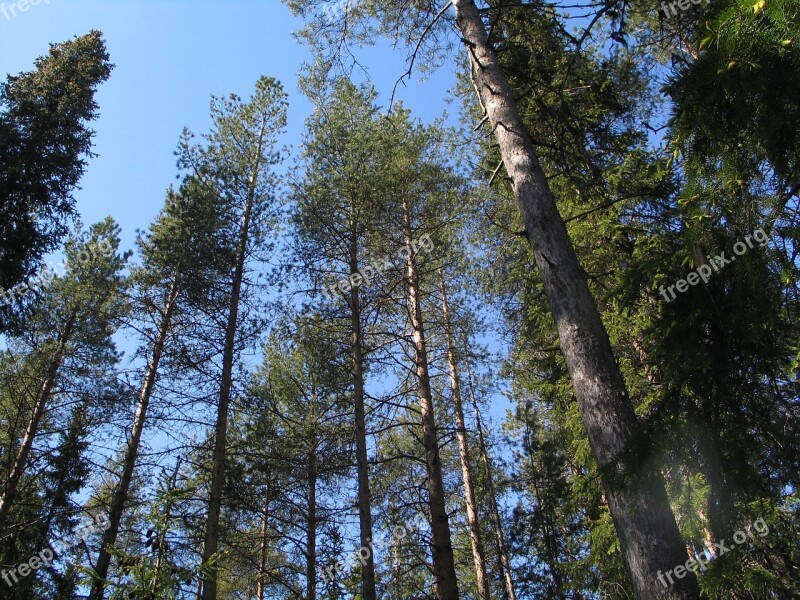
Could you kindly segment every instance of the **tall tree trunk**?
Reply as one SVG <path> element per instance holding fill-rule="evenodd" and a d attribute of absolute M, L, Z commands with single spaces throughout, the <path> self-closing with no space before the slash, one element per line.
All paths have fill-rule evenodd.
<path fill-rule="evenodd" d="M 403 206 L 406 250 L 408 254 L 407 267 L 409 312 L 412 326 L 416 373 L 418 380 L 418 391 L 422 414 L 423 440 L 424 445 L 431 518 L 431 544 L 435 582 L 434 590 L 437 600 L 458 600 L 459 595 L 449 523 L 446 507 L 441 462 L 438 444 L 438 433 L 435 420 L 421 302 L 418 273 L 412 241 L 411 219 L 407 198 L 403 198 Z"/>
<path fill-rule="evenodd" d="M 361 548 L 370 548 L 373 532 L 366 428 L 364 378 L 363 335 L 361 317 L 359 286 L 351 286 L 351 344 L 353 369 L 355 424 L 358 492 L 358 502 Z M 373 552 L 369 552 L 363 567 L 362 592 L 363 600 L 377 600 L 374 560 Z M 358 246 L 354 210 L 351 205 L 350 273 L 359 273 Z"/>
<path fill-rule="evenodd" d="M 639 599 L 671 598 L 676 599 L 699 598 L 699 590 L 693 572 L 666 589 L 658 580 L 658 575 L 686 562 L 685 548 L 670 507 L 662 479 L 632 464 L 623 464 L 623 452 L 638 430 L 638 422 L 597 308 L 588 287 L 586 275 L 579 263 L 537 157 L 533 143 L 518 110 L 498 57 L 488 40 L 485 25 L 473 0 L 454 0 L 455 19 L 470 58 L 476 87 L 518 201 L 526 236 L 532 248 L 558 329 L 561 344 L 593 455 L 602 473 L 606 496 L 635 593 Z M 610 476 L 610 472 L 625 473 L 624 483 Z"/>
<path fill-rule="evenodd" d="M 217 600 L 217 578 L 218 570 L 215 556 L 218 550 L 222 495 L 225 478 L 225 468 L 227 448 L 227 432 L 229 408 L 231 392 L 240 297 L 247 251 L 251 215 L 254 202 L 267 119 L 266 113 L 263 118 L 255 160 L 251 176 L 236 255 L 236 263 L 232 286 L 223 352 L 222 373 L 216 418 L 212 464 L 212 474 L 210 486 L 206 527 L 203 545 L 202 563 L 205 567 L 203 571 L 201 600 Z"/>
<path fill-rule="evenodd" d="M 267 575 L 268 536 L 269 526 L 269 514 L 270 492 L 268 487 L 265 495 L 262 516 L 260 534 L 260 544 L 259 567 L 256 589 L 256 596 L 257 600 L 265 600 Z"/>
<path fill-rule="evenodd" d="M 316 589 L 317 579 L 316 575 L 317 557 L 316 547 L 317 507 L 317 467 L 316 440 L 314 445 L 308 455 L 308 484 L 309 488 L 308 495 L 307 545 L 306 560 L 306 600 L 316 600 Z"/>
<path fill-rule="evenodd" d="M 460 458 L 464 488 L 467 519 L 469 529 L 478 590 L 478 599 L 483 600 L 490 600 L 490 596 L 484 551 L 479 524 L 476 498 L 469 455 L 469 448 L 458 373 L 449 307 L 447 297 L 447 292 L 444 274 L 440 272 L 440 278 L 442 297 L 442 310 L 444 323 L 453 402 L 455 413 Z"/>
<path fill-rule="evenodd" d="M 500 570 L 503 575 L 504 583 L 504 599 L 509 600 L 516 600 L 516 595 L 510 563 L 509 553 L 507 547 L 498 505 L 494 481 L 494 477 L 483 430 L 481 414 L 474 391 L 474 385 L 469 360 L 468 350 L 465 343 L 464 364 L 468 379 L 471 402 L 473 407 L 478 435 L 479 447 L 485 473 L 490 512 L 494 527 Z"/>
<path fill-rule="evenodd" d="M 58 339 L 56 349 L 44 379 L 37 392 L 31 417 L 22 438 L 20 446 L 6 481 L 3 495 L 0 499 L 0 532 L 4 528 L 17 494 L 20 481 L 27 466 L 34 439 L 38 432 L 39 426 L 44 415 L 54 387 L 64 356 L 66 346 L 72 335 L 77 315 L 73 312 L 68 320 L 62 333 Z"/>
<path fill-rule="evenodd" d="M 108 515 L 109 527 L 104 533 L 96 568 L 97 577 L 92 584 L 89 600 L 103 600 L 104 589 L 111 561 L 110 547 L 116 544 L 122 516 L 128 497 L 138 455 L 149 404 L 157 377 L 162 354 L 169 331 L 178 293 L 177 284 L 174 278 L 169 288 L 167 300 L 153 347 L 151 356 L 140 391 L 138 404 L 123 460 L 123 469 L 118 486 L 114 493 Z"/>

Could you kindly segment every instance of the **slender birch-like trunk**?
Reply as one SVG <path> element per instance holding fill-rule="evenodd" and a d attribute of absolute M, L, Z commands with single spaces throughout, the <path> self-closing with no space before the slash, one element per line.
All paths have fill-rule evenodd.
<path fill-rule="evenodd" d="M 469 446 L 467 436 L 455 350 L 453 339 L 451 321 L 444 275 L 440 273 L 440 284 L 442 295 L 442 311 L 445 331 L 452 397 L 456 421 L 460 460 L 461 464 L 465 498 L 466 512 L 475 569 L 479 600 L 490 600 L 490 593 L 487 574 L 484 548 L 481 535 L 478 517 L 477 505 L 469 454 Z"/>
<path fill-rule="evenodd" d="M 138 404 L 123 460 L 123 471 L 113 497 L 108 515 L 109 527 L 104 533 L 96 567 L 97 578 L 93 582 L 89 600 L 102 600 L 104 596 L 104 589 L 111 561 L 110 547 L 114 546 L 118 536 L 122 515 L 127 501 L 139 451 L 148 409 L 157 376 L 162 354 L 171 325 L 172 318 L 178 295 L 177 283 L 174 278 L 169 289 L 168 296 L 143 382 L 139 395 Z"/>
<path fill-rule="evenodd" d="M 659 575 L 686 562 L 686 553 L 661 478 L 623 460 L 623 454 L 638 430 L 638 422 L 598 310 L 589 290 L 586 275 L 578 260 L 537 157 L 533 143 L 517 107 L 497 54 L 489 42 L 486 28 L 474 0 L 453 0 L 455 19 L 471 62 L 475 85 L 517 199 L 526 235 L 534 255 L 558 330 L 561 344 L 593 455 L 602 473 L 606 496 L 635 593 L 640 600 L 661 599 L 695 599 L 700 596 L 696 578 L 691 572 L 666 589 L 658 580 Z"/>
<path fill-rule="evenodd" d="M 422 312 L 418 273 L 412 239 L 411 220 L 407 198 L 403 198 L 403 213 L 405 233 L 405 244 L 408 255 L 407 268 L 409 311 L 413 335 L 415 367 L 418 380 L 418 391 L 422 414 L 423 441 L 425 452 L 431 521 L 431 546 L 435 581 L 434 592 L 437 600 L 458 600 L 459 596 L 449 522 L 446 509 L 442 470 L 428 364 L 426 341 Z"/>
<path fill-rule="evenodd" d="M 482 420 L 474 390 L 474 385 L 466 346 L 465 344 L 464 364 L 468 379 L 471 402 L 474 411 L 480 454 L 484 468 L 487 485 L 487 494 L 495 535 L 500 571 L 503 575 L 505 585 L 503 591 L 505 600 L 516 600 L 516 595 L 510 563 L 509 554 L 507 547 L 498 505 L 492 468 L 483 431 Z"/>

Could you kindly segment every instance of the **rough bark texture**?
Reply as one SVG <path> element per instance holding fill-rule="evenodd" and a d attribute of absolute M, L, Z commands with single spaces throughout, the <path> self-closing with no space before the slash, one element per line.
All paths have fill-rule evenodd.
<path fill-rule="evenodd" d="M 38 432 L 39 426 L 44 415 L 54 387 L 64 356 L 67 344 L 72 336 L 75 323 L 76 316 L 74 312 L 68 320 L 63 332 L 59 337 L 54 355 L 44 380 L 40 386 L 37 393 L 32 414 L 22 438 L 19 449 L 5 483 L 3 496 L 0 500 L 0 531 L 2 531 L 16 498 L 19 484 L 27 466 L 34 439 Z"/>
<path fill-rule="evenodd" d="M 469 530 L 478 591 L 478 599 L 483 600 L 490 600 L 490 593 L 487 574 L 484 548 L 479 525 L 476 497 L 473 481 L 469 450 L 455 350 L 452 333 L 452 327 L 448 302 L 446 283 L 442 274 L 441 279 L 442 303 L 442 310 L 445 329 L 452 398 L 456 421 L 460 460 L 464 489 L 467 519 Z"/>
<path fill-rule="evenodd" d="M 123 460 L 123 471 L 109 509 L 109 527 L 104 533 L 96 567 L 97 578 L 93 582 L 89 600 L 102 600 L 104 596 L 104 589 L 111 561 L 109 550 L 116 542 L 122 517 L 133 477 L 150 400 L 154 387 L 162 354 L 170 327 L 178 292 L 176 283 L 173 279 L 164 310 L 140 392 L 138 404 Z"/>
<path fill-rule="evenodd" d="M 266 115 L 263 121 L 246 203 L 242 219 L 241 232 L 237 250 L 235 270 L 232 285 L 230 304 L 223 351 L 223 365 L 215 430 L 215 436 L 212 463 L 212 474 L 209 495 L 207 521 L 203 547 L 202 561 L 205 568 L 203 572 L 201 600 L 217 600 L 217 567 L 214 561 L 218 548 L 222 493 L 224 485 L 227 444 L 227 430 L 231 390 L 240 297 L 248 244 L 251 213 L 255 199 L 255 190 L 261 158 L 262 146 L 266 125 Z"/>
<path fill-rule="evenodd" d="M 448 516 L 446 510 L 442 471 L 428 365 L 426 342 L 420 299 L 419 279 L 412 242 L 412 232 L 407 200 L 404 199 L 405 243 L 409 257 L 407 263 L 408 292 L 409 310 L 412 325 L 416 372 L 418 380 L 418 391 L 422 414 L 423 439 L 425 454 L 431 523 L 431 543 L 434 577 L 434 592 L 437 600 L 458 600 L 459 596 Z"/>
<path fill-rule="evenodd" d="M 506 600 L 516 600 L 516 593 L 510 563 L 509 555 L 502 526 L 494 482 L 492 467 L 490 462 L 482 424 L 482 420 L 474 390 L 471 371 L 468 358 L 464 364 L 467 373 L 471 400 L 475 417 L 480 453 L 485 472 L 488 499 L 495 535 L 500 571 L 503 575 L 504 583 L 503 593 Z M 465 347 L 465 357 L 468 356 Z"/>
<path fill-rule="evenodd" d="M 596 461 L 605 474 L 603 479 L 610 510 L 620 541 L 622 551 L 637 597 L 641 599 L 670 598 L 699 598 L 698 586 L 693 572 L 666 589 L 658 580 L 658 572 L 671 570 L 686 561 L 686 554 L 661 478 L 636 469 L 636 465 L 621 465 L 622 452 L 637 431 L 637 420 L 598 310 L 589 291 L 586 276 L 578 261 L 535 152 L 535 148 L 519 113 L 496 53 L 488 42 L 486 28 L 473 0 L 455 0 L 453 4 L 457 23 L 470 58 L 476 87 L 518 201 L 526 236 L 531 246 L 555 320 L 583 422 Z M 626 467 L 633 469 L 622 484 L 612 480 L 610 470 L 619 472 Z"/>
<path fill-rule="evenodd" d="M 356 428 L 356 447 L 360 540 L 362 548 L 371 548 L 371 543 L 373 528 L 371 510 L 371 496 L 370 491 L 365 409 L 363 340 L 359 286 L 352 286 L 351 299 L 351 344 L 353 371 L 355 420 Z M 377 600 L 374 559 L 373 553 L 370 552 L 363 567 L 362 592 L 363 600 Z M 359 273 L 357 232 L 352 226 L 350 245 L 350 273 Z"/>

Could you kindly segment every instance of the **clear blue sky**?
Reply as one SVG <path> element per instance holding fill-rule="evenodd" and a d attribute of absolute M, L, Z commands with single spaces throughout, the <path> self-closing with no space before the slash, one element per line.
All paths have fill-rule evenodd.
<path fill-rule="evenodd" d="M 175 0 L 42 0 L 8 20 L 0 9 L 0 75 L 32 69 L 35 58 L 46 53 L 50 42 L 60 42 L 97 28 L 103 32 L 115 70 L 99 92 L 100 117 L 92 126 L 96 130 L 95 151 L 100 155 L 92 161 L 75 196 L 82 219 L 87 225 L 111 214 L 123 228 L 123 245 L 131 248 L 136 228 L 145 229 L 161 206 L 167 186 L 176 180 L 174 149 L 184 125 L 200 134 L 208 128 L 209 96 L 235 93 L 247 98 L 260 74 L 278 77 L 290 95 L 289 126 L 285 141 L 297 149 L 305 117 L 310 113 L 310 103 L 297 92 L 296 76 L 309 52 L 290 35 L 302 25 L 279 0 L 237 0 L 225 2 Z M 453 79 L 452 68 L 448 65 L 423 84 L 416 77 L 397 95 L 426 122 L 441 113 Z M 405 68 L 402 53 L 383 47 L 360 53 L 384 100 Z M 8 15 L 19 0 L 0 0 Z"/>

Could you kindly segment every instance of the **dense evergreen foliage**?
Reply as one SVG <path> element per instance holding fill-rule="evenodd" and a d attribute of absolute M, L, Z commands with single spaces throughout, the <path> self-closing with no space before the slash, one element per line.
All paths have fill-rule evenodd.
<path fill-rule="evenodd" d="M 722 0 L 671 10 L 639 2 L 550 4 L 539 1 L 357 2 L 335 11 L 315 0 L 289 0 L 288 6 L 307 21 L 300 35 L 314 55 L 299 84 L 313 106 L 297 150 L 283 148 L 288 99 L 280 82 L 264 75 L 249 98 L 213 98 L 209 132 L 178 139 L 178 185 L 167 190 L 162 209 L 131 251 L 120 247 L 120 226 L 111 218 L 70 230 L 74 190 L 90 157 L 95 88 L 110 76 L 109 58 L 99 32 L 51 47 L 30 72 L 10 77 L 0 90 L 0 286 L 26 288 L 6 301 L 0 376 L 0 599 L 343 599 L 778 599 L 800 597 L 798 530 L 800 310 L 797 216 L 800 206 L 800 1 Z M 382 108 L 372 84 L 351 78 L 352 57 L 377 35 L 389 38 L 408 58 L 410 71 L 437 67 L 444 50 L 459 52 L 458 116 L 424 123 L 398 101 Z M 37 263 L 65 239 L 63 271 L 42 269 Z M 126 357 L 117 349 L 122 339 L 135 349 Z"/>

